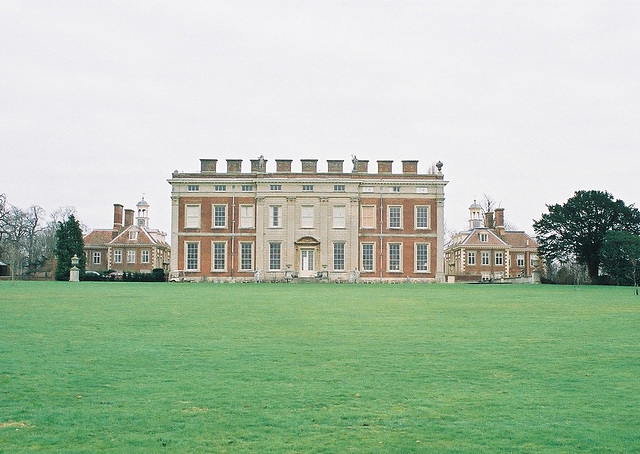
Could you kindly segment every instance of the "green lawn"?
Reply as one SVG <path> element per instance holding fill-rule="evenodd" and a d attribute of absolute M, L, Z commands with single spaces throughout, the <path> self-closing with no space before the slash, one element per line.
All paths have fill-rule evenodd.
<path fill-rule="evenodd" d="M 0 282 L 0 452 L 139 453 L 153 452 L 342 453 L 434 452 L 439 453 L 603 453 L 640 452 L 640 300 L 630 288 L 488 285 L 137 284 L 133 283 Z"/>

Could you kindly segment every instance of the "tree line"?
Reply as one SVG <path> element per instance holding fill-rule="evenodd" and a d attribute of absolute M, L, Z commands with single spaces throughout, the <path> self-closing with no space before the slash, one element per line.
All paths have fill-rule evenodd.
<path fill-rule="evenodd" d="M 548 212 L 543 214 L 533 225 L 539 246 L 539 254 L 545 259 L 548 272 L 562 268 L 574 268 L 574 272 L 583 268 L 589 283 L 612 283 L 622 285 L 635 285 L 637 293 L 638 271 L 640 263 L 640 211 L 632 205 L 627 205 L 606 191 L 589 190 L 577 192 L 563 204 L 546 205 Z"/>
<path fill-rule="evenodd" d="M 37 205 L 33 205 L 26 209 L 15 206 L 9 203 L 5 194 L 0 194 L 0 260 L 8 265 L 12 278 L 28 279 L 36 275 L 37 271 L 44 270 L 53 273 L 54 270 L 46 267 L 56 255 L 56 233 L 61 225 L 65 223 L 71 218 L 75 219 L 75 207 L 61 207 L 47 215 L 44 209 Z M 78 223 L 80 234 L 80 240 L 82 240 L 82 232 Z"/>

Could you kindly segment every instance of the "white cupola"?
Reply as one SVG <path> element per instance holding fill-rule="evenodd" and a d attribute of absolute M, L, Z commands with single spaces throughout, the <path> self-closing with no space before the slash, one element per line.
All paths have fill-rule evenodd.
<path fill-rule="evenodd" d="M 148 215 L 149 205 L 145 200 L 143 195 L 141 202 L 140 200 L 136 205 L 137 209 L 137 226 L 149 228 L 149 219 Z"/>

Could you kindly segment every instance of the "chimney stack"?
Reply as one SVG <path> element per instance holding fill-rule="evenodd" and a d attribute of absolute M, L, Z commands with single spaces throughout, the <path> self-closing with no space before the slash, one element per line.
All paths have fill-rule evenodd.
<path fill-rule="evenodd" d="M 200 159 L 201 163 L 201 173 L 216 173 L 217 159 Z"/>
<path fill-rule="evenodd" d="M 317 159 L 301 159 L 302 167 L 302 173 L 317 173 Z"/>
<path fill-rule="evenodd" d="M 403 170 L 403 174 L 407 175 L 408 174 L 417 174 L 418 172 L 418 161 L 416 160 L 403 160 L 402 162 Z"/>
<path fill-rule="evenodd" d="M 124 209 L 123 205 L 119 204 L 114 204 L 114 213 L 113 230 L 120 230 L 123 226 L 123 209 Z"/>
<path fill-rule="evenodd" d="M 343 173 L 343 165 L 344 161 L 342 160 L 327 160 L 328 172 L 331 173 Z"/>
<path fill-rule="evenodd" d="M 132 209 L 125 209 L 125 220 L 124 227 L 128 227 L 132 225 L 133 225 L 134 215 L 134 210 Z"/>
<path fill-rule="evenodd" d="M 292 165 L 292 160 L 290 159 L 276 159 L 276 171 L 279 172 L 286 173 L 290 173 L 292 168 L 291 163 Z"/>
<path fill-rule="evenodd" d="M 227 159 L 227 173 L 235 173 L 233 174 L 241 173 L 242 161 L 242 159 Z"/>
<path fill-rule="evenodd" d="M 391 174 L 392 172 L 392 167 L 393 161 L 383 160 L 379 160 L 378 162 L 377 160 L 378 166 L 378 174 Z"/>
<path fill-rule="evenodd" d="M 494 213 L 492 212 L 486 212 L 485 215 L 485 227 L 489 228 L 493 228 L 495 227 L 494 222 Z"/>
<path fill-rule="evenodd" d="M 495 226 L 498 231 L 498 235 L 503 235 L 505 230 L 504 219 L 504 208 L 496 208 L 495 211 Z"/>

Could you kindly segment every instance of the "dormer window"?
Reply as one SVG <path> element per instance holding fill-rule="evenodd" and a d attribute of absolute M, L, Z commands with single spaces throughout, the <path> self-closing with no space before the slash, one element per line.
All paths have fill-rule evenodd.
<path fill-rule="evenodd" d="M 129 240 L 137 240 L 138 236 L 138 231 L 136 230 L 131 230 L 128 232 L 128 236 Z"/>
<path fill-rule="evenodd" d="M 486 233 L 479 233 L 479 238 L 481 242 L 488 242 L 489 240 L 489 235 Z"/>

